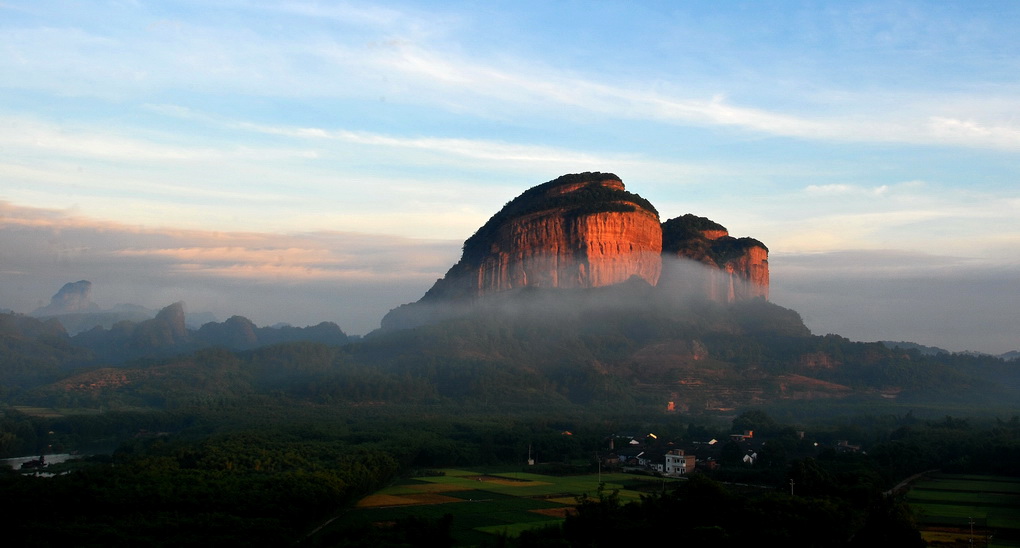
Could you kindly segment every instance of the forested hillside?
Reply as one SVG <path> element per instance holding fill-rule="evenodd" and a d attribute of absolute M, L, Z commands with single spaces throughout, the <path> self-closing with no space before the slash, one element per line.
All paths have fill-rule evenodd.
<path fill-rule="evenodd" d="M 697 527 L 671 529 L 679 539 L 734 541 L 756 537 L 749 525 L 766 520 L 775 541 L 808 546 L 807 530 L 836 530 L 847 540 L 883 542 L 882 531 L 898 532 L 897 542 L 917 540 L 903 507 L 880 494 L 907 476 L 931 468 L 1015 474 L 1020 459 L 1017 422 L 1018 364 L 993 357 L 937 353 L 810 334 L 796 313 L 759 299 L 730 304 L 653 298 L 647 283 L 635 282 L 612 287 L 570 291 L 525 290 L 449 311 L 414 329 L 382 330 L 352 341 L 335 326 L 264 330 L 239 317 L 195 331 L 182 326 L 178 307 L 170 306 L 154 319 L 69 336 L 57 321 L 0 314 L 1 455 L 14 456 L 78 453 L 90 456 L 45 468 L 57 477 L 29 477 L 12 470 L 0 475 L 3 490 L 22 503 L 12 514 L 26 546 L 139 544 L 176 545 L 215 541 L 218 545 L 289 544 L 337 546 L 336 539 L 362 539 L 364 545 L 385 546 L 395 539 L 444 539 L 450 520 L 401 523 L 388 530 L 312 533 L 365 494 L 398 476 L 443 467 L 519 466 L 534 454 L 545 473 L 568 474 L 594 471 L 622 432 L 658 432 L 645 437 L 704 449 L 712 480 L 755 484 L 764 498 L 743 499 L 709 482 L 633 504 L 616 502 L 610 493 L 579 501 L 579 511 L 559 529 L 492 541 L 523 546 L 622 539 L 603 531 L 653 530 L 656 513 L 690 505 L 691 489 L 714 493 L 712 501 L 733 513 Z M 734 441 L 705 446 L 709 439 L 726 440 L 732 432 L 757 431 L 755 448 Z M 800 487 L 796 498 L 783 494 L 790 478 Z M 752 467 L 743 463 L 749 450 L 759 459 Z"/>
<path fill-rule="evenodd" d="M 710 414 L 747 406 L 795 406 L 826 402 L 842 406 L 869 405 L 965 409 L 976 402 L 988 410 L 1012 407 L 1020 390 L 1020 369 L 1017 364 L 992 357 L 944 353 L 931 355 L 878 343 L 857 343 L 835 335 L 811 336 L 796 313 L 759 299 L 735 303 L 656 301 L 647 284 L 633 283 L 615 287 L 570 291 L 526 290 L 448 313 L 446 318 L 413 329 L 380 331 L 352 342 L 335 326 L 283 330 L 259 328 L 239 317 L 192 332 L 166 319 L 173 313 L 142 323 L 68 337 L 59 324 L 9 314 L 2 317 L 0 339 L 5 348 L 0 373 L 6 404 L 97 409 L 138 408 L 175 409 L 191 405 L 234 401 L 256 395 L 319 405 L 393 405 L 536 406 L 598 406 L 652 413 L 673 412 Z"/>

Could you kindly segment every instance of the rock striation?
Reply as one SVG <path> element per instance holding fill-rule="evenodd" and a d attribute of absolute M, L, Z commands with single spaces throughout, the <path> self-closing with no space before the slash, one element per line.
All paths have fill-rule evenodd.
<path fill-rule="evenodd" d="M 617 284 L 636 276 L 654 285 L 660 276 L 662 235 L 658 214 L 651 204 L 639 196 L 626 191 L 623 183 L 613 174 L 591 172 L 565 176 L 530 189 L 508 203 L 470 238 L 465 243 L 462 258 L 425 296 L 424 300 L 473 298 L 518 288 L 590 288 Z"/>
<path fill-rule="evenodd" d="M 664 267 L 663 286 L 678 291 L 704 295 L 713 300 L 724 302 L 732 302 L 760 297 L 768 299 L 769 285 L 768 250 L 764 244 L 753 238 L 733 238 L 725 227 L 706 218 L 687 214 L 663 223 L 663 247 Z M 685 263 L 683 259 L 693 261 L 708 268 L 698 270 Z"/>
<path fill-rule="evenodd" d="M 589 172 L 566 175 L 532 188 L 513 199 L 465 241 L 461 259 L 420 299 L 419 304 L 463 303 L 491 295 L 527 288 L 582 289 L 604 287 L 637 280 L 668 292 L 725 302 L 768 297 L 768 248 L 753 238 L 733 238 L 721 224 L 689 214 L 661 223 L 657 209 L 643 197 L 627 191 L 621 179 L 612 173 Z M 387 315 L 382 327 L 404 327 L 428 321 L 432 313 L 406 304 Z"/>

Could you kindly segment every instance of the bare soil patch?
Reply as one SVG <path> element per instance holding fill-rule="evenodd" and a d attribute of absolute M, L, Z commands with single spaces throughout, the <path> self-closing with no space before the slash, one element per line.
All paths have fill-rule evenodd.
<path fill-rule="evenodd" d="M 504 477 L 484 475 L 471 477 L 476 480 L 509 486 L 536 485 L 544 484 L 544 482 L 536 482 L 532 480 L 508 478 Z"/>
<path fill-rule="evenodd" d="M 447 483 L 425 483 L 412 486 L 411 489 L 415 490 L 415 491 L 431 493 L 440 492 L 459 491 L 465 489 L 465 486 Z"/>
<path fill-rule="evenodd" d="M 572 513 L 573 508 L 567 507 L 560 508 L 556 508 L 538 509 L 530 510 L 530 512 L 550 517 L 559 518 L 565 518 L 567 515 Z"/>
<path fill-rule="evenodd" d="M 364 508 L 394 506 L 427 505 L 442 504 L 456 502 L 464 502 L 463 499 L 456 498 L 434 493 L 418 493 L 420 494 L 398 495 L 371 495 L 362 499 L 357 503 L 357 507 Z"/>

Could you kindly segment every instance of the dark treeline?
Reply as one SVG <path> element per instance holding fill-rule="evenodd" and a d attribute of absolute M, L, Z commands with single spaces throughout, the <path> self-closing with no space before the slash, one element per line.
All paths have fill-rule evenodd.
<path fill-rule="evenodd" d="M 126 442 L 110 457 L 90 457 L 66 466 L 68 473 L 46 479 L 9 472 L 0 477 L 4 494 L 17 504 L 6 512 L 8 527 L 23 546 L 208 545 L 287 545 L 302 537 L 312 525 L 332 515 L 358 497 L 382 485 L 399 470 L 396 461 L 386 452 L 369 444 L 351 444 L 327 439 L 310 439 L 279 431 L 242 431 L 191 441 L 159 438 Z"/>
<path fill-rule="evenodd" d="M 601 422 L 585 419 L 579 423 L 535 417 L 526 420 L 489 416 L 422 412 L 418 415 L 361 409 L 340 413 L 327 407 L 297 409 L 255 399 L 244 406 L 223 406 L 170 413 L 115 413 L 67 418 L 38 418 L 7 411 L 2 424 L 5 434 L 61 443 L 60 449 L 69 450 L 72 441 L 87 437 L 122 440 L 112 453 L 85 457 L 45 468 L 53 477 L 40 477 L 0 468 L 0 490 L 18 505 L 6 512 L 7 530 L 26 546 L 198 545 L 243 546 L 292 545 L 365 495 L 387 483 L 393 476 L 441 466 L 521 465 L 530 451 L 561 464 L 585 458 L 600 442 Z M 562 434 L 567 426 L 576 430 L 570 437 Z"/>
<path fill-rule="evenodd" d="M 677 543 L 720 546 L 765 545 L 817 547 L 856 546 L 889 546 L 908 547 L 925 545 L 911 521 L 908 507 L 893 500 L 877 496 L 862 504 L 835 496 L 796 496 L 778 491 L 753 494 L 741 493 L 705 477 L 696 475 L 670 492 L 646 496 L 637 502 L 622 504 L 613 494 L 599 493 L 597 497 L 584 499 L 560 528 L 525 533 L 512 544 L 523 547 L 548 546 L 555 542 L 569 546 L 618 546 L 638 537 L 666 539 Z"/>
<path fill-rule="evenodd" d="M 12 529 L 31 546 L 66 544 L 81 546 L 154 544 L 282 545 L 297 542 L 361 497 L 401 474 L 420 474 L 438 467 L 521 466 L 529 453 L 542 463 L 530 470 L 558 474 L 596 471 L 593 455 L 607 451 L 607 441 L 618 433 L 656 431 L 660 438 L 683 443 L 754 429 L 758 459 L 753 466 L 740 461 L 746 446 L 734 448 L 725 441 L 713 454 L 723 465 L 674 491 L 650 496 L 639 502 L 623 504 L 608 491 L 579 499 L 579 510 L 560 527 L 492 542 L 519 545 L 610 546 L 639 531 L 672 531 L 672 538 L 697 542 L 713 540 L 731 544 L 767 539 L 789 546 L 911 545 L 917 538 L 907 508 L 885 493 L 910 475 L 933 469 L 963 473 L 1020 475 L 1020 418 L 977 422 L 962 418 L 919 419 L 912 416 L 862 417 L 828 425 L 783 424 L 762 411 L 744 412 L 728 423 L 587 413 L 550 418 L 537 410 L 529 414 L 503 415 L 419 409 L 410 414 L 381 409 L 338 410 L 325 406 L 297 410 L 255 399 L 247 406 L 194 409 L 188 412 L 116 413 L 71 418 L 38 418 L 6 413 L 3 427 L 30 428 L 37 436 L 64 439 L 67 433 L 122 440 L 112 454 L 94 456 L 52 467 L 48 471 L 69 473 L 47 478 L 22 475 L 12 470 L 0 474 L 0 490 L 20 504 L 8 513 Z M 447 538 L 449 522 L 411 521 L 393 529 L 350 531 L 306 539 L 307 545 L 344 546 L 354 537 L 368 545 L 386 546 L 405 527 L 419 538 L 411 545 L 430 545 L 425 538 Z M 844 452 L 838 442 L 848 433 L 868 440 L 860 451 Z M 737 489 L 718 482 L 757 486 Z"/>
<path fill-rule="evenodd" d="M 838 543 L 883 542 L 876 532 L 890 530 L 906 545 L 915 537 L 901 506 L 883 494 L 905 478 L 926 470 L 1017 475 L 1020 452 L 1016 399 L 1020 383 L 1018 363 L 989 357 L 922 353 L 808 333 L 796 313 L 760 300 L 738 304 L 652 302 L 641 285 L 564 293 L 564 302 L 537 290 L 414 329 L 376 333 L 356 341 L 290 340 L 269 345 L 240 318 L 207 328 L 206 336 L 234 343 L 211 347 L 184 329 L 173 308 L 156 322 L 91 332 L 89 346 L 67 335 L 58 323 L 0 314 L 0 454 L 5 457 L 75 452 L 95 455 L 46 470 L 67 475 L 45 478 L 0 470 L 0 489 L 19 505 L 9 515 L 12 532 L 31 545 L 291 545 L 394 476 L 443 467 L 521 466 L 530 452 L 542 464 L 533 470 L 559 474 L 596 471 L 595 460 L 620 433 L 649 433 L 684 444 L 719 439 L 704 456 L 723 464 L 699 484 L 627 505 L 604 493 L 582 500 L 578 513 L 559 528 L 501 542 L 580 546 L 620 537 L 596 532 L 610 522 L 620 531 L 657 530 L 648 520 L 691 505 L 692 489 L 707 496 L 704 508 L 726 516 L 688 522 L 678 538 L 746 543 L 753 536 L 743 524 L 773 524 L 758 537 L 787 545 L 811 545 L 814 533 L 830 527 Z M 390 545 L 425 538 L 448 544 L 449 520 L 403 522 L 383 532 L 374 529 L 306 539 L 310 545 Z M 343 335 L 335 325 L 287 333 L 286 337 Z M 754 430 L 754 445 L 727 440 L 743 430 Z M 755 484 L 754 495 L 710 482 Z"/>

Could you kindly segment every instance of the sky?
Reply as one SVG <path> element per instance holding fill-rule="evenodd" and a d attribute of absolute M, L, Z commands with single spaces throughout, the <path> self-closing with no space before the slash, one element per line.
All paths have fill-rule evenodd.
<path fill-rule="evenodd" d="M 567 173 L 610 171 L 657 207 L 663 220 L 689 213 L 711 218 L 739 237 L 752 236 L 770 247 L 771 301 L 799 312 L 814 334 L 836 333 L 854 340 L 904 340 L 959 351 L 1008 352 L 1020 345 L 1020 1 L 751 2 L 475 1 L 452 2 L 0 0 L 0 307 L 29 314 L 68 282 L 89 279 L 99 306 L 132 303 L 157 309 L 181 300 L 189 311 L 245 316 L 260 325 L 335 322 L 352 335 L 371 332 L 388 309 L 416 300 L 457 260 L 462 242 L 508 201 L 528 188 Z"/>

